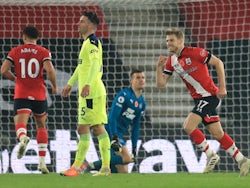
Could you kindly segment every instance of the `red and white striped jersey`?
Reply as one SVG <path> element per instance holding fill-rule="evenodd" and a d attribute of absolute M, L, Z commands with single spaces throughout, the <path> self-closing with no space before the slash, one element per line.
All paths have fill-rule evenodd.
<path fill-rule="evenodd" d="M 210 60 L 211 56 L 210 52 L 202 48 L 192 47 L 184 47 L 179 57 L 175 56 L 177 55 L 172 55 L 168 57 L 163 73 L 167 74 L 172 75 L 172 74 L 174 70 L 182 79 L 186 85 L 189 90 L 192 97 L 194 98 L 198 98 L 216 95 L 218 91 L 218 87 L 215 85 L 213 80 L 209 73 L 207 64 Z"/>
<path fill-rule="evenodd" d="M 47 60 L 51 60 L 51 55 L 50 51 L 43 47 L 38 45 L 30 44 L 24 44 L 13 48 L 9 53 L 6 59 L 12 62 L 14 66 L 14 71 L 17 78 L 16 81 L 14 98 L 16 99 L 18 98 L 34 100 L 46 100 L 46 89 L 43 76 L 43 63 Z"/>

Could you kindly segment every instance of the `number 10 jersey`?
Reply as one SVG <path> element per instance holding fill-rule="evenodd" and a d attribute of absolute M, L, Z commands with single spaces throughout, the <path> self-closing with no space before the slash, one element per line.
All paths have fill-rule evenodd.
<path fill-rule="evenodd" d="M 21 99 L 38 100 L 46 100 L 46 87 L 44 82 L 43 71 L 43 63 L 46 61 L 51 61 L 51 54 L 49 50 L 41 46 L 33 44 L 24 44 L 13 48 L 12 49 L 6 58 L 6 59 L 12 62 L 14 66 L 14 70 L 16 77 L 16 81 L 14 99 L 23 98 Z"/>

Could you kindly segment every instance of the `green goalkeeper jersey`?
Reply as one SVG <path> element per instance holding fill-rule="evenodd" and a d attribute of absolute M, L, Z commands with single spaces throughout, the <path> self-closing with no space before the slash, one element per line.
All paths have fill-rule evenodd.
<path fill-rule="evenodd" d="M 81 96 L 81 92 L 84 85 L 89 85 L 90 87 L 90 93 L 88 97 L 86 98 L 95 98 L 101 96 L 106 95 L 106 90 L 102 80 L 103 69 L 102 50 L 102 45 L 99 39 L 93 34 L 92 34 L 83 42 L 79 55 L 78 60 L 78 64 L 73 74 L 67 84 L 73 86 L 77 80 L 78 82 L 78 91 L 79 97 Z"/>

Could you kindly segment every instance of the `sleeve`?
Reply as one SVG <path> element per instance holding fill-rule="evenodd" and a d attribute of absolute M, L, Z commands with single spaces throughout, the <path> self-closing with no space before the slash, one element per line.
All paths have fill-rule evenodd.
<path fill-rule="evenodd" d="M 99 53 L 100 53 L 97 47 L 94 45 L 90 43 L 89 44 L 89 60 L 91 65 L 90 70 L 85 82 L 86 85 L 91 85 L 91 84 L 95 78 L 96 78 L 98 74 L 100 69 L 99 66 Z"/>
<path fill-rule="evenodd" d="M 202 48 L 197 48 L 197 53 L 195 53 L 200 55 L 198 56 L 201 63 L 202 62 L 203 64 L 207 64 L 210 60 L 211 56 L 211 52 Z"/>
<path fill-rule="evenodd" d="M 171 65 L 171 56 L 169 56 L 166 62 L 163 72 L 165 74 L 172 75 L 174 70 L 172 66 Z"/>
<path fill-rule="evenodd" d="M 123 92 L 119 92 L 115 98 L 112 104 L 111 110 L 109 114 L 109 120 L 110 130 L 112 135 L 117 134 L 117 128 L 119 124 L 118 121 L 119 118 L 121 118 L 122 109 L 123 109 L 126 102 L 125 96 Z"/>
<path fill-rule="evenodd" d="M 44 62 L 47 61 L 52 61 L 52 56 L 50 51 L 46 49 L 44 51 L 44 57 L 42 61 Z"/>
<path fill-rule="evenodd" d="M 67 84 L 71 86 L 73 86 L 78 79 L 78 71 L 79 67 L 78 69 L 79 66 L 77 66 L 73 74 L 69 80 L 68 80 Z"/>
<path fill-rule="evenodd" d="M 4 59 L 10 60 L 8 61 L 12 62 L 13 65 L 14 63 L 14 58 L 16 53 L 16 49 L 15 51 L 16 48 L 13 48 L 8 54 L 6 58 Z"/>
<path fill-rule="evenodd" d="M 141 119 L 144 114 L 145 108 L 146 110 L 146 104 L 144 100 L 144 106 L 140 114 L 134 119 L 134 123 L 131 130 L 131 134 L 132 148 L 136 148 L 140 133 L 140 129 Z"/>

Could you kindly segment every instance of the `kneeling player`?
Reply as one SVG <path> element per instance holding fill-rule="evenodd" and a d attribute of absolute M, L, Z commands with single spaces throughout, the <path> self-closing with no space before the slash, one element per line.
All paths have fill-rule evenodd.
<path fill-rule="evenodd" d="M 143 90 L 145 86 L 145 75 L 143 71 L 137 70 L 133 70 L 130 75 L 130 79 L 131 87 L 126 88 L 120 91 L 116 96 L 112 104 L 108 119 L 108 124 L 104 125 L 107 131 L 111 140 L 111 158 L 110 165 L 112 173 L 128 173 L 128 164 L 134 161 L 134 157 L 136 156 L 136 149 L 138 138 L 139 138 L 141 117 L 144 113 L 146 107 L 146 103 L 144 97 L 142 96 Z M 85 171 L 94 170 L 99 170 L 102 164 L 101 160 L 93 163 L 84 163 L 81 169 Z M 131 131 L 130 136 L 132 143 L 132 156 L 129 152 L 125 144 L 124 134 L 128 133 L 129 128 L 131 125 Z"/>

